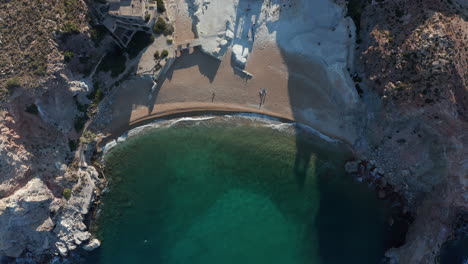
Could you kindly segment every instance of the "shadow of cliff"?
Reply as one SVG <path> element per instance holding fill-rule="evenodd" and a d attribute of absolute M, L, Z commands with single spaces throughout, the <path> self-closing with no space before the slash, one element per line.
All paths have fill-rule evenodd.
<path fill-rule="evenodd" d="M 369 201 L 375 200 L 375 196 L 362 199 L 353 196 L 362 194 L 356 191 L 356 186 L 351 186 L 349 191 L 346 185 L 337 186 L 337 182 L 343 181 L 340 177 L 346 176 L 343 170 L 344 166 L 344 161 L 342 167 L 334 170 L 328 170 L 316 171 L 315 175 L 323 175 L 317 178 L 318 189 L 320 190 L 320 202 L 315 220 L 308 228 L 312 232 L 317 232 L 317 250 L 322 263 L 341 263 L 345 260 L 350 263 L 378 263 L 384 255 L 385 250 L 392 246 L 393 240 L 388 238 L 390 232 L 396 233 L 401 231 L 395 229 L 391 230 L 384 227 L 387 220 L 384 213 L 362 217 L 369 211 L 378 208 L 373 204 L 365 204 Z M 290 107 L 295 120 L 308 124 L 313 123 L 317 120 L 330 121 L 349 115 L 346 111 L 345 99 L 333 94 L 333 87 L 337 84 L 328 79 L 327 70 L 320 63 L 304 60 L 304 55 L 299 52 L 292 54 L 281 48 L 281 54 L 288 71 L 288 90 Z M 307 134 L 298 126 L 295 131 L 296 143 L 296 156 L 293 170 L 298 186 L 298 192 L 302 191 L 310 172 L 309 168 L 314 152 L 314 148 L 309 141 Z M 280 46 L 293 45 L 291 39 L 295 37 L 294 30 L 289 27 L 283 26 L 278 22 L 271 22 L 267 25 L 270 33 L 275 32 L 277 41 Z M 281 1 L 279 20 L 292 18 L 283 15 L 283 9 L 293 8 L 301 3 L 290 1 Z M 375 241 L 381 240 L 381 244 L 373 244 L 368 241 L 362 241 L 356 236 L 360 233 L 368 234 L 374 232 Z M 308 49 L 321 49 L 326 43 L 309 43 Z M 360 223 L 346 224 L 346 217 L 353 219 L 362 219 Z M 367 260 L 357 259 L 357 256 L 365 256 L 368 250 L 378 254 L 370 254 Z M 334 159 L 334 157 L 325 155 L 316 157 L 320 160 Z M 335 31 L 335 26 L 332 22 L 329 26 L 330 31 Z M 337 218 L 337 209 L 343 217 Z M 337 13 L 329 13 L 331 17 L 336 17 Z M 371 222 L 379 221 L 380 225 Z M 367 189 L 367 185 L 360 186 Z M 341 192 L 336 189 L 341 188 Z"/>
<path fill-rule="evenodd" d="M 194 47 L 192 50 L 188 49 L 178 52 L 174 63 L 170 69 L 169 69 L 161 82 L 161 84 L 167 79 L 172 80 L 174 72 L 195 66 L 197 66 L 200 73 L 202 75 L 209 79 L 210 83 L 212 83 L 216 75 L 221 63 L 221 61 L 211 56 L 204 54 L 199 47 Z"/>

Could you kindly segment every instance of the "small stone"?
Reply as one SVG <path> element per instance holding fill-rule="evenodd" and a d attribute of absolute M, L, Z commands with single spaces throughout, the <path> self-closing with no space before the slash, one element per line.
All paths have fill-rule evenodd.
<path fill-rule="evenodd" d="M 61 242 L 57 242 L 56 245 L 57 248 L 61 256 L 66 257 L 68 253 L 68 249 L 67 249 L 65 244 Z"/>
<path fill-rule="evenodd" d="M 83 249 L 87 251 L 92 251 L 98 248 L 99 246 L 100 248 L 101 242 L 97 239 L 92 239 L 89 243 L 83 246 Z"/>
<path fill-rule="evenodd" d="M 351 173 L 356 173 L 358 172 L 358 168 L 359 162 L 357 161 L 350 161 L 345 164 L 345 168 L 346 172 Z"/>
<path fill-rule="evenodd" d="M 88 232 L 76 232 L 74 235 L 74 240 L 75 244 L 79 245 L 84 241 L 88 240 L 91 236 L 92 235 Z"/>

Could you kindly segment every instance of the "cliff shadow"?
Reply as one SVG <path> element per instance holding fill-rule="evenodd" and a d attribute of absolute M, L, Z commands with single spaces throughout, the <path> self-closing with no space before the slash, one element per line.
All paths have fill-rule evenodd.
<path fill-rule="evenodd" d="M 293 117 L 298 122 L 335 136 L 351 140 L 354 129 L 348 120 L 354 120 L 351 104 L 359 101 L 355 87 L 348 87 L 347 80 L 337 81 L 337 73 L 343 70 L 344 78 L 349 78 L 345 58 L 342 64 L 337 63 L 342 69 L 332 68 L 328 61 L 336 61 L 323 56 L 340 56 L 328 50 L 329 46 L 336 48 L 348 49 L 347 43 L 340 46 L 333 46 L 333 41 L 337 38 L 344 43 L 348 37 L 352 39 L 350 29 L 340 24 L 344 14 L 332 2 L 322 1 L 314 3 L 287 1 L 273 1 L 279 4 L 279 20 L 266 24 L 270 33 L 276 33 L 276 38 L 288 75 L 288 95 Z M 378 207 L 373 207 L 375 198 L 365 185 L 354 186 L 346 184 L 344 169 L 344 159 L 334 164 L 335 168 L 324 167 L 316 169 L 313 176 L 309 169 L 314 155 L 323 163 L 329 159 L 338 159 L 326 151 L 321 151 L 313 141 L 325 141 L 317 137 L 311 141 L 309 132 L 301 126 L 295 128 L 296 154 L 293 170 L 298 186 L 298 192 L 304 191 L 304 185 L 308 177 L 316 177 L 317 187 L 320 193 L 318 211 L 307 227 L 306 232 L 316 232 L 316 240 L 313 244 L 309 241 L 303 241 L 316 246 L 317 257 L 324 263 L 341 263 L 345 261 L 351 263 L 374 263 L 382 258 L 385 251 L 383 245 L 374 243 L 381 240 L 384 231 L 381 225 L 371 225 L 367 231 L 368 225 L 371 221 L 386 222 Z M 365 199 L 360 198 L 359 186 L 370 196 Z M 362 260 L 368 249 L 377 254 L 369 254 L 368 259 Z M 332 150 L 335 143 L 323 142 Z M 365 236 L 359 241 L 360 232 L 365 232 Z M 312 14 L 304 13 L 308 11 L 313 10 Z M 312 16 L 306 19 L 305 14 Z M 370 203 L 364 205 L 359 203 Z"/>
<path fill-rule="evenodd" d="M 200 47 L 195 47 L 190 49 L 185 49 L 178 51 L 175 59 L 174 63 L 162 79 L 161 84 L 167 79 L 172 80 L 173 74 L 177 71 L 192 67 L 197 66 L 200 74 L 206 77 L 212 83 L 215 78 L 219 68 L 221 64 L 221 60 L 217 59 L 202 52 Z"/>

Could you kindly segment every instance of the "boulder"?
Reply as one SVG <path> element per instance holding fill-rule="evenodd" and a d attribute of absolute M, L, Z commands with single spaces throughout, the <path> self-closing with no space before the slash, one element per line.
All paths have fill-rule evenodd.
<path fill-rule="evenodd" d="M 100 248 L 101 242 L 97 239 L 92 239 L 89 243 L 83 246 L 83 249 L 87 251 L 92 251 L 98 248 L 99 246 Z"/>

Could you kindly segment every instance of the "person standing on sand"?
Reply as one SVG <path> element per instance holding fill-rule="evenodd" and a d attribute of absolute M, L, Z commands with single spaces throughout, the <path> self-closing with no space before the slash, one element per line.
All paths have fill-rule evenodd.
<path fill-rule="evenodd" d="M 215 94 L 215 92 L 213 92 L 212 95 L 212 102 L 214 102 Z"/>
<path fill-rule="evenodd" d="M 263 88 L 259 90 L 260 101 L 259 108 L 263 105 L 261 104 L 264 104 L 265 100 L 266 92 L 267 91 Z"/>
<path fill-rule="evenodd" d="M 259 109 L 261 107 L 262 103 L 262 89 L 260 89 L 259 92 L 260 101 L 259 104 Z"/>

